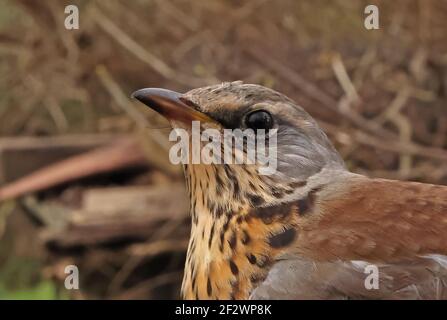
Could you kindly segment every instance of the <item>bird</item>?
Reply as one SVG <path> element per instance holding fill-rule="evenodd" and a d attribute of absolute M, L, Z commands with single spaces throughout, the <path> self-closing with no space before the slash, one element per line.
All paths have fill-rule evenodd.
<path fill-rule="evenodd" d="M 165 89 L 146 88 L 135 91 L 132 96 L 168 119 L 173 128 L 189 129 L 193 121 L 199 121 L 201 130 L 212 127 L 222 132 L 226 129 L 246 129 L 274 131 L 277 139 L 277 169 L 272 175 L 259 174 L 259 164 L 184 164 L 185 178 L 190 199 L 191 229 L 181 290 L 181 298 L 210 300 L 283 299 L 447 299 L 447 186 L 367 177 L 348 170 L 342 158 L 316 121 L 297 103 L 281 93 L 260 85 L 234 81 L 193 89 L 183 94 Z"/>

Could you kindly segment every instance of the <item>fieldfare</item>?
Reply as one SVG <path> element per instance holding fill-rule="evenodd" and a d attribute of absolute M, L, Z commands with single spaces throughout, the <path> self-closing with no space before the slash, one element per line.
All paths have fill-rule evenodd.
<path fill-rule="evenodd" d="M 193 121 L 200 121 L 201 129 L 214 128 L 222 132 L 226 129 L 246 129 L 275 131 L 276 141 L 277 169 L 272 175 L 259 174 L 259 163 L 246 164 L 226 163 L 218 164 L 190 163 L 183 165 L 190 198 L 192 226 L 182 287 L 182 297 L 188 299 L 447 299 L 447 186 L 370 178 L 347 171 L 341 157 L 313 118 L 301 107 L 284 95 L 265 87 L 236 81 L 192 90 L 184 94 L 162 89 L 147 88 L 136 91 L 132 96 L 169 119 L 174 128 L 188 129 Z"/>

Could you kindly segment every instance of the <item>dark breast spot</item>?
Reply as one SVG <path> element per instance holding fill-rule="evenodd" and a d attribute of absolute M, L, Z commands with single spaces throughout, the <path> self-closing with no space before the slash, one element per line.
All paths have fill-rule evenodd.
<path fill-rule="evenodd" d="M 229 240 L 228 241 L 229 245 L 231 249 L 235 249 L 237 243 L 237 239 L 236 234 L 237 233 L 233 232 Z"/>
<path fill-rule="evenodd" d="M 248 194 L 247 196 L 251 203 L 253 207 L 257 207 L 263 204 L 264 203 L 264 199 L 261 197 L 257 195 L 253 194 Z"/>
<path fill-rule="evenodd" d="M 242 235 L 241 242 L 245 245 L 246 245 L 251 241 L 250 236 L 246 230 L 243 230 Z"/>
<path fill-rule="evenodd" d="M 221 231 L 220 236 L 220 240 L 219 249 L 222 253 L 224 249 L 224 245 L 225 233 L 224 231 Z"/>
<path fill-rule="evenodd" d="M 192 276 L 192 280 L 191 287 L 194 289 L 196 286 L 196 277 L 194 273 Z"/>
<path fill-rule="evenodd" d="M 268 240 L 269 245 L 274 248 L 278 248 L 286 246 L 292 243 L 295 238 L 296 234 L 296 230 L 293 228 L 288 228 L 276 234 L 269 237 Z"/>
<path fill-rule="evenodd" d="M 212 294 L 212 287 L 210 278 L 208 278 L 207 283 L 207 292 L 208 296 L 211 296 Z"/>
<path fill-rule="evenodd" d="M 266 223 L 271 223 L 274 218 L 282 219 L 286 217 L 291 211 L 292 205 L 290 204 L 282 204 L 280 205 L 258 208 L 253 211 L 252 210 L 252 214 L 260 218 Z"/>
<path fill-rule="evenodd" d="M 248 260 L 251 264 L 256 264 L 257 261 L 256 256 L 250 253 L 246 255 L 246 256 Z"/>
<path fill-rule="evenodd" d="M 224 233 L 226 232 L 230 224 L 230 219 L 226 219 L 225 223 L 223 224 L 222 231 Z"/>
<path fill-rule="evenodd" d="M 231 260 L 229 262 L 231 273 L 232 271 L 232 274 L 236 276 L 237 274 L 238 276 L 239 270 L 236 264 Z"/>
<path fill-rule="evenodd" d="M 235 197 L 239 197 L 240 189 L 239 183 L 235 173 L 231 168 L 229 165 L 225 164 L 224 166 L 224 170 L 227 176 L 227 178 L 232 185 L 233 187 L 233 196 Z"/>
<path fill-rule="evenodd" d="M 233 187 L 234 197 L 238 197 L 240 193 L 240 189 L 238 180 L 235 178 L 233 181 Z"/>
<path fill-rule="evenodd" d="M 285 194 L 285 190 L 279 188 L 273 187 L 271 190 L 272 194 L 275 198 L 279 199 L 283 198 Z"/>
<path fill-rule="evenodd" d="M 215 215 L 218 217 L 222 216 L 225 212 L 225 210 L 224 206 L 223 206 L 219 204 L 216 207 L 215 211 Z M 231 214 L 229 213 L 228 213 L 229 215 Z"/>
<path fill-rule="evenodd" d="M 214 222 L 211 228 L 210 235 L 209 233 L 208 247 L 211 248 L 211 245 L 213 240 L 214 234 L 215 225 Z"/>
<path fill-rule="evenodd" d="M 301 216 L 305 215 L 313 210 L 313 208 L 315 204 L 317 194 L 321 189 L 321 187 L 312 190 L 303 198 L 297 201 L 298 210 L 298 214 Z"/>
<path fill-rule="evenodd" d="M 256 189 L 256 188 L 252 181 L 249 181 L 249 186 L 252 191 L 255 191 Z"/>
<path fill-rule="evenodd" d="M 311 204 L 308 197 L 306 196 L 305 198 L 298 200 L 297 204 L 298 206 L 298 211 L 299 215 L 305 215 L 310 210 L 311 206 Z"/>

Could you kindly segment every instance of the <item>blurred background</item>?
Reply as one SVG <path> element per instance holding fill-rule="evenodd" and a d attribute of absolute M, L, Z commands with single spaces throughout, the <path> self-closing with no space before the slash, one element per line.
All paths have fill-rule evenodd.
<path fill-rule="evenodd" d="M 167 123 L 152 111 L 129 99 L 131 92 L 142 87 L 162 87 L 183 92 L 199 86 L 237 80 L 271 87 L 291 97 L 315 117 L 328 134 L 352 171 L 370 176 L 447 184 L 447 0 L 348 1 L 309 0 L 216 0 L 202 1 L 172 0 L 38 0 L 0 0 L 0 299 L 149 299 L 178 298 L 189 231 L 189 218 L 181 168 L 170 165 L 167 157 L 169 128 Z M 380 30 L 365 30 L 364 10 L 367 4 L 376 4 L 380 11 Z M 80 13 L 80 30 L 66 30 L 64 7 L 70 4 L 78 5 Z M 79 267 L 80 290 L 67 290 L 64 285 L 66 265 Z"/>

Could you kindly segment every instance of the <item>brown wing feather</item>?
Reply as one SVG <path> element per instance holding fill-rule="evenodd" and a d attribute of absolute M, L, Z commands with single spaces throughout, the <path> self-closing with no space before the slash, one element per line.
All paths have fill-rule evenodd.
<path fill-rule="evenodd" d="M 344 187 L 344 191 L 332 197 L 322 198 L 317 198 L 315 212 L 320 212 L 319 219 L 310 219 L 308 223 L 304 223 L 298 244 L 298 250 L 305 256 L 322 261 L 341 259 L 341 260 L 363 260 L 389 263 L 407 258 L 429 254 L 447 254 L 447 187 L 427 184 L 379 179 L 369 179 L 365 178 L 353 181 L 349 188 Z"/>

